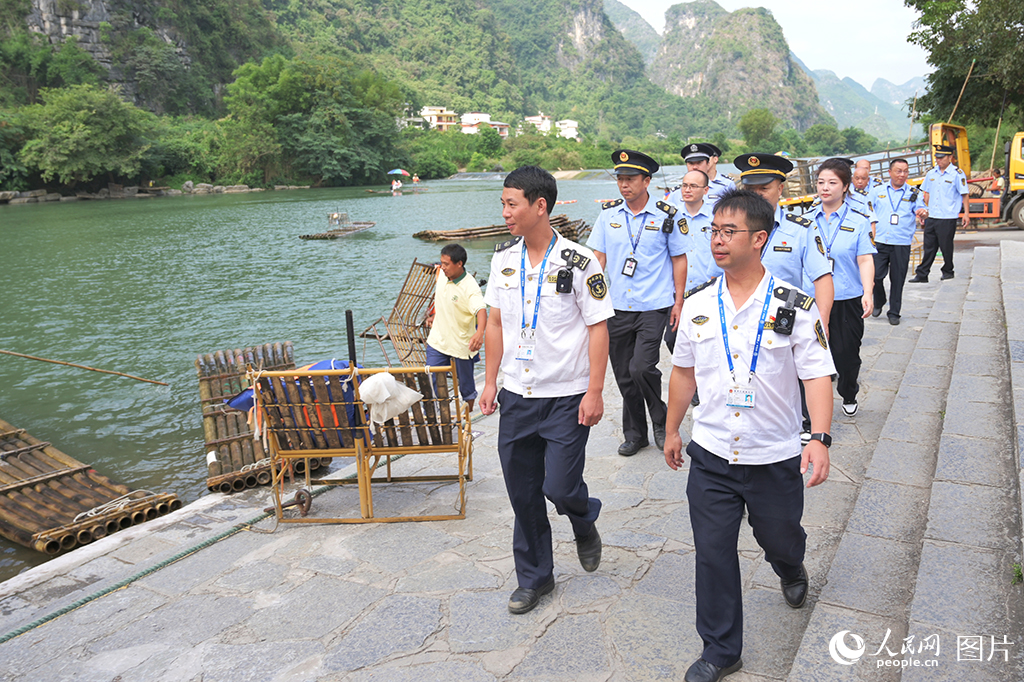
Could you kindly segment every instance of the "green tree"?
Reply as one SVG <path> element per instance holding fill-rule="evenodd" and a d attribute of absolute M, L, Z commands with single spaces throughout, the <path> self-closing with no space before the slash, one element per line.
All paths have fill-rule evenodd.
<path fill-rule="evenodd" d="M 502 150 L 503 139 L 496 129 L 485 123 L 479 126 L 477 146 L 476 151 L 487 158 L 495 158 L 499 156 Z"/>
<path fill-rule="evenodd" d="M 847 152 L 847 141 L 843 134 L 834 126 L 826 124 L 816 124 L 808 129 L 804 134 L 804 141 L 814 155 L 829 156 Z"/>
<path fill-rule="evenodd" d="M 103 174 L 112 177 L 131 178 L 137 175 L 150 145 L 149 137 L 155 126 L 155 116 L 125 102 L 114 92 L 89 85 L 77 85 L 60 89 L 45 89 L 40 92 L 42 103 L 24 108 L 21 119 L 29 133 L 29 137 L 19 155 L 20 162 L 39 172 L 45 182 L 57 177 L 61 183 L 72 186 Z"/>
<path fill-rule="evenodd" d="M 740 119 L 738 126 L 748 147 L 755 147 L 769 139 L 779 121 L 768 109 L 749 109 Z"/>
<path fill-rule="evenodd" d="M 1024 24 L 1024 4 L 1016 0 L 905 0 L 905 4 L 919 12 L 918 28 L 908 38 L 929 52 L 928 62 L 936 68 L 928 77 L 928 92 L 918 100 L 918 108 L 944 121 L 951 115 L 972 63 L 974 67 L 956 114 L 956 120 L 994 126 L 1003 108 L 1004 95 L 1007 106 L 1015 106 L 1016 119 L 1010 124 L 1018 127 L 1023 124 L 1024 100 L 1024 43 L 1021 39 L 1021 28 Z"/>
<path fill-rule="evenodd" d="M 0 190 L 25 190 L 25 179 L 28 171 L 18 159 L 18 152 L 24 143 L 25 131 L 17 122 L 12 114 L 0 109 Z"/>

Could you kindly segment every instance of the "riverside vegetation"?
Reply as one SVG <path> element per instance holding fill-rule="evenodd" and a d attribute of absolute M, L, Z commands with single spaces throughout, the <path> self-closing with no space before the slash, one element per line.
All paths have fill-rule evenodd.
<path fill-rule="evenodd" d="M 642 150 L 667 163 L 678 163 L 682 144 L 697 140 L 712 140 L 730 155 L 751 150 L 823 155 L 866 152 L 885 145 L 857 128 L 840 129 L 824 117 L 806 127 L 768 105 L 733 113 L 707 95 L 676 96 L 648 80 L 643 56 L 607 19 L 600 0 L 539 0 L 528 7 L 512 0 L 432 2 L 428 0 L 231 0 L 213 4 L 191 0 L 57 0 L 0 0 L 0 191 L 43 186 L 66 193 L 96 189 L 110 183 L 180 186 L 187 180 L 217 184 L 346 186 L 384 183 L 388 169 L 402 166 L 428 180 L 463 170 L 482 171 L 533 163 L 552 169 L 609 167 L 611 150 L 620 146 Z M 431 103 L 463 111 L 486 111 L 514 126 L 536 111 L 580 121 L 581 141 L 567 140 L 528 129 L 504 141 L 486 126 L 480 134 L 443 133 L 402 126 L 401 121 Z M 68 21 L 48 21 L 47 30 L 68 31 L 42 35 L 30 23 L 44 5 Z M 92 25 L 87 20 L 98 5 L 104 11 Z"/>

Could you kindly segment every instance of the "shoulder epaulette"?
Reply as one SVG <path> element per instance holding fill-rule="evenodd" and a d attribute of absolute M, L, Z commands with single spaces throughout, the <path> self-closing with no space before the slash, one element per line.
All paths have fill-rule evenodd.
<path fill-rule="evenodd" d="M 678 209 L 672 205 L 662 201 L 658 201 L 656 204 L 657 208 L 668 214 L 671 218 L 675 215 Z"/>
<path fill-rule="evenodd" d="M 696 286 L 689 290 L 684 293 L 684 299 L 688 298 L 693 295 L 707 288 L 712 285 L 717 281 L 717 277 L 715 277 L 706 282 Z"/>
<path fill-rule="evenodd" d="M 611 208 L 618 206 L 623 203 L 623 199 L 618 199 L 605 202 L 601 205 L 603 210 Z"/>
<path fill-rule="evenodd" d="M 855 192 L 856 192 L 862 195 L 867 195 L 867 191 L 862 189 L 853 188 Z"/>
<path fill-rule="evenodd" d="M 574 249 L 567 249 L 569 248 L 561 250 L 561 257 L 569 267 L 576 267 L 581 270 L 585 270 L 590 262 L 590 258 L 580 254 Z"/>
<path fill-rule="evenodd" d="M 497 244 L 494 249 L 495 253 L 505 250 L 518 243 L 522 238 L 521 236 L 517 236 L 504 242 Z"/>
<path fill-rule="evenodd" d="M 795 297 L 794 305 L 798 308 L 809 310 L 814 301 L 813 297 L 798 291 Z M 776 286 L 773 293 L 775 297 L 783 300 L 787 299 L 791 291 L 789 288 L 781 286 Z"/>
<path fill-rule="evenodd" d="M 812 221 L 802 216 L 787 212 L 785 215 L 788 220 L 797 224 L 803 227 L 809 227 L 813 224 Z"/>
<path fill-rule="evenodd" d="M 867 214 L 855 208 L 850 207 L 851 212 L 853 212 L 866 218 L 870 218 L 871 217 Z"/>

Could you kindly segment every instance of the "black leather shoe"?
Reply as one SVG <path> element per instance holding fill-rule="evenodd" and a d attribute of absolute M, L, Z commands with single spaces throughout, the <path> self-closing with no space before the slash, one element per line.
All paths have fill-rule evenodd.
<path fill-rule="evenodd" d="M 742 668 L 742 659 L 738 659 L 735 663 L 730 666 L 722 668 L 708 662 L 701 658 L 694 662 L 687 671 L 684 678 L 685 682 L 716 682 Z"/>
<path fill-rule="evenodd" d="M 664 450 L 666 435 L 665 424 L 652 424 L 655 444 L 658 449 L 662 451 Z"/>
<path fill-rule="evenodd" d="M 948 280 L 954 278 L 954 274 L 941 273 L 940 281 Z"/>
<path fill-rule="evenodd" d="M 782 580 L 781 583 L 782 592 L 787 605 L 795 609 L 801 608 L 805 603 L 808 590 L 808 579 L 806 571 L 801 563 L 799 576 L 795 579 L 791 581 Z"/>
<path fill-rule="evenodd" d="M 929 282 L 927 277 L 922 277 L 918 275 L 913 278 L 909 280 L 908 279 L 909 283 L 925 283 Z"/>
<path fill-rule="evenodd" d="M 879 308 L 875 308 L 872 312 L 872 317 L 879 317 L 881 314 L 882 310 Z"/>
<path fill-rule="evenodd" d="M 602 553 L 602 543 L 601 538 L 595 526 L 590 535 L 586 538 L 576 537 L 577 551 L 580 562 L 585 571 L 590 572 L 594 571 L 599 567 Z"/>
<path fill-rule="evenodd" d="M 888 318 L 890 325 L 894 326 L 898 326 L 900 323 L 900 318 L 899 316 L 889 315 Z"/>
<path fill-rule="evenodd" d="M 639 440 L 628 440 L 621 444 L 618 449 L 618 454 L 624 456 L 634 456 L 641 448 L 649 446 L 649 442 L 646 438 Z"/>
<path fill-rule="evenodd" d="M 519 587 L 511 595 L 508 605 L 509 612 L 513 614 L 522 614 L 530 611 L 536 607 L 540 600 L 540 597 L 553 591 L 555 584 L 553 575 L 549 581 L 537 589 Z"/>

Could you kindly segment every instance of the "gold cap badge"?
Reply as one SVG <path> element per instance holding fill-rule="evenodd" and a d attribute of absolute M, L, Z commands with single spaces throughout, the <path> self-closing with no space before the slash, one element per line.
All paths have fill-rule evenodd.
<path fill-rule="evenodd" d="M 628 154 L 624 151 L 620 153 L 619 158 L 621 162 L 625 162 L 629 159 Z"/>
<path fill-rule="evenodd" d="M 760 165 L 760 160 L 756 157 L 751 156 L 748 160 L 748 164 L 753 167 L 756 167 Z"/>

